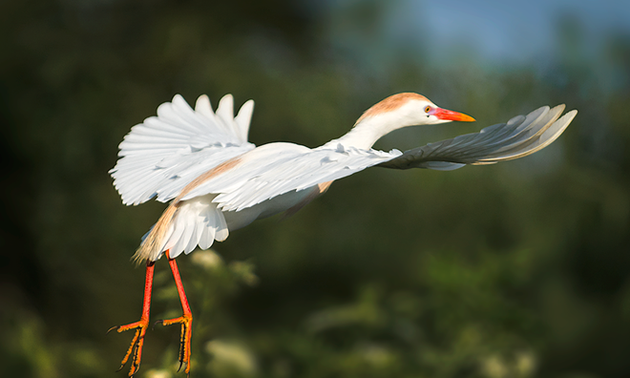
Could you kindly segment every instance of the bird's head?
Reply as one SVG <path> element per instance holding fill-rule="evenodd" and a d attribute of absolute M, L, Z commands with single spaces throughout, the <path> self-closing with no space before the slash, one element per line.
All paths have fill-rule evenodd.
<path fill-rule="evenodd" d="M 465 114 L 441 108 L 436 105 L 424 96 L 416 93 L 399 93 L 386 98 L 369 109 L 357 120 L 355 126 L 365 121 L 374 121 L 388 128 L 387 132 L 404 127 L 418 125 L 429 125 L 455 121 L 471 122 L 476 120 Z"/>

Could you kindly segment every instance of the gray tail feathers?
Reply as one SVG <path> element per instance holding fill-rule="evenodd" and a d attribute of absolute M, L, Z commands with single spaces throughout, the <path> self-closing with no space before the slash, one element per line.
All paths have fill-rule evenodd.
<path fill-rule="evenodd" d="M 158 259 L 163 250 L 166 239 L 170 230 L 172 221 L 178 209 L 177 204 L 170 204 L 153 227 L 146 236 L 132 258 L 135 263 L 139 264 L 146 260 L 154 261 Z"/>

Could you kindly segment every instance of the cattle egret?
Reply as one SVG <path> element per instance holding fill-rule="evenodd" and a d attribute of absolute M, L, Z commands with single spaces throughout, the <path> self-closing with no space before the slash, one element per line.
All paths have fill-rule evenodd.
<path fill-rule="evenodd" d="M 165 254 L 172 271 L 183 310 L 182 317 L 159 321 L 162 325 L 181 324 L 179 368 L 186 364 L 185 373 L 190 373 L 192 315 L 175 260 L 183 252 L 188 254 L 196 248 L 207 249 L 216 241 L 225 241 L 230 231 L 246 226 L 255 220 L 283 212 L 294 213 L 328 189 L 332 182 L 372 166 L 400 169 L 425 168 L 440 170 L 453 170 L 468 164 L 490 164 L 527 156 L 549 145 L 564 131 L 577 113 L 575 109 L 561 116 L 566 106 L 542 107 L 524 116 L 517 116 L 504 123 L 486 127 L 477 133 L 467 134 L 403 152 L 396 150 L 385 152 L 370 148 L 378 139 L 394 130 L 413 125 L 431 125 L 454 121 L 475 121 L 470 116 L 438 107 L 424 96 L 413 93 L 399 93 L 387 98 L 368 109 L 357 121 L 348 133 L 314 149 L 291 143 L 270 143 L 257 147 L 246 139 L 254 105 L 252 100 L 246 101 L 234 117 L 232 95 L 223 96 L 215 113 L 207 96 L 199 96 L 194 111 L 179 94 L 157 108 L 157 114 L 132 128 L 120 145 L 119 160 L 110 173 L 125 205 L 137 205 L 152 199 L 170 203 L 157 222 L 144 237 L 133 258 L 137 262 L 147 263 L 142 316 L 139 321 L 110 329 L 119 332 L 136 330 L 131 344 L 121 363 L 121 369 L 131 357 L 130 377 L 137 372 L 140 364 L 144 338 L 149 322 L 150 303 L 155 261 Z"/>

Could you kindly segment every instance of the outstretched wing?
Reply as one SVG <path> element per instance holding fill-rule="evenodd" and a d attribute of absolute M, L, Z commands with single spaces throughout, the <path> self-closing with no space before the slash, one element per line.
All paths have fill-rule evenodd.
<path fill-rule="evenodd" d="M 233 97 L 228 94 L 220 100 L 216 113 L 212 109 L 208 97 L 204 95 L 198 97 L 194 111 L 180 95 L 176 95 L 171 102 L 164 103 L 158 107 L 157 116 L 146 118 L 144 122 L 133 127 L 120 144 L 119 160 L 114 168 L 109 172 L 114 179 L 114 185 L 121 195 L 124 205 L 135 205 L 145 202 L 156 196 L 158 201 L 166 202 L 176 197 L 188 183 L 203 173 L 224 162 L 255 148 L 253 144 L 246 142 L 254 104 L 252 100 L 246 101 L 235 118 L 233 112 Z"/>
<path fill-rule="evenodd" d="M 455 138 L 434 143 L 402 153 L 396 150 L 385 152 L 374 150 L 364 150 L 333 143 L 311 150 L 305 147 L 283 143 L 275 143 L 263 146 L 240 157 L 240 161 L 231 168 L 201 183 L 182 196 L 181 201 L 207 194 L 216 194 L 213 200 L 222 211 L 239 211 L 286 193 L 307 189 L 319 184 L 348 176 L 371 166 L 405 169 L 417 167 L 444 170 L 452 170 L 467 164 L 488 164 L 514 159 L 532 154 L 553 142 L 566 128 L 576 114 L 575 109 L 560 117 L 565 106 L 561 105 L 552 109 L 543 107 L 525 116 L 514 117 L 506 123 L 485 128 L 478 133 L 463 135 Z"/>
<path fill-rule="evenodd" d="M 210 193 L 218 195 L 212 200 L 224 211 L 239 211 L 286 193 L 307 189 L 316 185 L 345 177 L 369 167 L 397 157 L 402 153 L 396 150 L 389 152 L 373 150 L 364 150 L 345 146 L 328 144 L 312 150 L 308 148 L 288 143 L 273 143 L 261 147 L 241 157 L 242 161 L 232 169 L 226 171 L 202 183 L 183 196 L 180 200 L 185 200 Z"/>
<path fill-rule="evenodd" d="M 490 164 L 515 159 L 529 155 L 547 146 L 560 136 L 578 112 L 573 110 L 560 117 L 565 108 L 562 104 L 551 109 L 546 106 L 538 109 L 525 116 L 517 116 L 504 123 L 486 127 L 479 132 L 463 135 L 450 139 L 428 144 L 422 147 L 406 151 L 399 157 L 380 164 L 381 167 L 400 169 L 419 168 L 427 168 L 439 170 L 453 170 L 468 164 L 478 165 L 483 164 Z"/>

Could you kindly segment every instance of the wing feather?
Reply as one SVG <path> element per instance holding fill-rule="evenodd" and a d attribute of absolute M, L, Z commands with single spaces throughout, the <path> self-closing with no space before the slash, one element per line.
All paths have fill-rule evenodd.
<path fill-rule="evenodd" d="M 406 151 L 400 156 L 378 165 L 382 167 L 398 169 L 421 168 L 427 168 L 439 170 L 450 170 L 460 168 L 467 164 L 479 165 L 495 163 L 515 159 L 529 155 L 549 145 L 560 136 L 576 115 L 577 111 L 573 110 L 560 117 L 565 108 L 562 104 L 551 109 L 546 106 L 537 109 L 525 116 L 517 116 L 512 118 L 508 122 L 487 127 L 478 132 L 459 136 Z"/>
<path fill-rule="evenodd" d="M 341 145 L 333 146 L 329 144 L 315 149 L 284 143 L 273 143 L 259 148 L 243 156 L 237 169 L 230 170 L 214 177 L 194 188 L 180 199 L 184 201 L 210 193 L 218 195 L 213 199 L 222 211 L 239 211 L 288 192 L 305 190 L 321 183 L 343 178 L 366 168 L 397 157 L 402 153 L 396 150 L 385 152 L 374 150 L 364 150 Z"/>
<path fill-rule="evenodd" d="M 166 202 L 176 197 L 186 185 L 201 174 L 226 161 L 255 148 L 253 144 L 247 142 L 247 136 L 254 104 L 250 99 L 242 107 L 235 118 L 233 112 L 233 99 L 231 95 L 227 95 L 222 98 L 215 114 L 207 96 L 199 96 L 194 111 L 180 95 L 175 95 L 172 101 L 160 105 L 157 110 L 157 116 L 147 118 L 140 124 L 133 127 L 120 145 L 119 160 L 110 173 L 114 179 L 114 184 L 126 205 L 143 203 L 156 196 L 158 201 Z"/>

